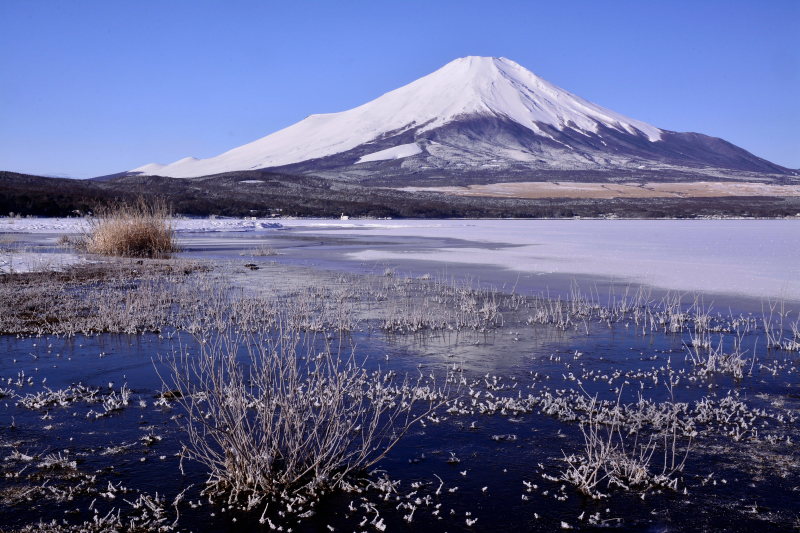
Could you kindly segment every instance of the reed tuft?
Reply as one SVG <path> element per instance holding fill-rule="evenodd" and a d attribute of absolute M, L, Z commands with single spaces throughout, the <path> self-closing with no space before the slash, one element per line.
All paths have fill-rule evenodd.
<path fill-rule="evenodd" d="M 176 240 L 171 209 L 163 198 L 147 199 L 140 197 L 132 204 L 121 203 L 110 206 L 104 206 L 97 210 L 95 217 L 89 220 L 89 225 L 82 240 L 83 246 L 88 252 L 101 255 L 152 257 L 165 253 L 179 251 Z"/>

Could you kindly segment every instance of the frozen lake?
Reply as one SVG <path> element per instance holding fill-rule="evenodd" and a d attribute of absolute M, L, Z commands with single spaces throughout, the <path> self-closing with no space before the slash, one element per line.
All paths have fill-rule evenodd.
<path fill-rule="evenodd" d="M 362 235 L 411 239 L 454 239 L 440 247 L 413 246 L 408 249 L 365 245 L 363 250 L 347 252 L 346 258 L 362 262 L 391 262 L 401 268 L 413 262 L 424 261 L 442 265 L 476 266 L 481 271 L 492 269 L 519 273 L 544 275 L 553 274 L 618 280 L 623 283 L 650 284 L 661 288 L 710 293 L 776 298 L 783 293 L 789 299 L 800 300 L 800 223 L 792 221 L 735 220 L 669 221 L 598 220 L 544 221 L 522 220 L 484 220 L 480 221 L 421 221 L 350 223 L 308 222 L 286 226 L 296 232 L 355 236 Z"/>
<path fill-rule="evenodd" d="M 619 286 L 647 284 L 657 288 L 750 299 L 785 297 L 789 301 L 800 301 L 800 221 L 790 220 L 329 220 L 311 219 L 294 220 L 182 219 L 175 224 L 187 253 L 192 256 L 237 257 L 258 246 L 271 246 L 281 254 L 268 260 L 363 272 L 393 268 L 397 275 L 419 275 L 427 272 L 466 275 L 500 286 L 518 284 L 518 290 L 562 290 L 574 278 L 580 282 Z M 54 242 L 58 234 L 79 232 L 81 219 L 1 219 L 0 232 L 14 233 L 20 244 L 34 245 Z"/>
<path fill-rule="evenodd" d="M 124 520 L 145 520 L 153 508 L 184 531 L 266 531 L 261 516 L 287 531 L 323 533 L 334 531 L 541 531 L 608 526 L 640 531 L 788 530 L 797 523 L 798 451 L 800 408 L 796 304 L 786 324 L 777 316 L 760 317 L 762 297 L 799 300 L 798 221 L 553 221 L 481 220 L 422 221 L 181 219 L 176 222 L 184 257 L 208 259 L 214 270 L 180 274 L 153 299 L 148 280 L 125 258 L 119 262 L 132 284 L 65 282 L 49 288 L 60 304 L 38 296 L 52 275 L 4 277 L 15 284 L 0 301 L 7 304 L 17 292 L 31 295 L 0 314 L 32 325 L 0 335 L 0 395 L 6 406 L 0 414 L 0 525 L 19 529 L 42 519 L 77 524 L 120 511 Z M 380 474 L 355 480 L 361 493 L 335 489 L 314 503 L 313 511 L 277 506 L 254 510 L 200 493 L 209 472 L 201 462 L 182 459 L 187 412 L 179 403 L 161 356 L 197 357 L 205 343 L 182 328 L 225 307 L 214 277 L 223 275 L 236 295 L 264 297 L 250 316 L 267 318 L 278 294 L 290 297 L 286 309 L 312 310 L 315 324 L 330 324 L 313 338 L 313 354 L 332 346 L 353 354 L 366 370 L 434 380 L 458 372 L 459 389 L 452 404 L 419 421 L 378 465 Z M 663 471 L 675 486 L 649 483 L 623 488 L 602 481 L 603 499 L 588 497 L 567 476 L 586 451 L 585 423 L 596 410 L 586 398 L 599 398 L 604 409 L 620 401 L 627 425 L 608 432 L 634 458 L 653 446 L 643 470 L 650 480 Z M 96 258 L 71 253 L 56 244 L 61 234 L 80 232 L 79 220 L 0 219 L 1 236 L 17 241 L 0 258 L 14 261 L 14 269 L 46 270 Z M 48 333 L 48 323 L 60 328 L 70 317 L 59 310 L 79 309 L 103 324 L 150 324 L 139 315 L 164 311 L 160 306 L 187 314 L 152 331 L 143 326 L 126 333 Z M 378 475 L 386 475 L 397 487 L 385 494 L 369 487 Z M 655 287 L 648 305 L 632 294 L 640 283 Z M 575 280 L 588 298 L 560 299 Z M 664 413 L 676 413 L 672 440 L 665 438 Z M 686 291 L 679 306 L 661 290 Z M 229 310 L 231 325 L 253 324 Z M 131 502 L 160 493 L 148 508 Z M 694 307 L 691 291 L 702 291 L 705 302 Z M 669 449 L 682 466 L 665 464 Z M 336 329 L 343 316 L 350 329 Z M 604 299 L 613 282 L 614 298 Z"/>

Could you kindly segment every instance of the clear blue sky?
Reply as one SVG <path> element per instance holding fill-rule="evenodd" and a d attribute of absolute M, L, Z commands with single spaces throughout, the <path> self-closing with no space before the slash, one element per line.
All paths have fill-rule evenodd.
<path fill-rule="evenodd" d="M 541 2 L 397 1 L 256 2 L 242 1 L 68 1 L 0 0 L 0 170 L 85 178 L 134 168 L 152 162 L 169 163 L 187 156 L 209 158 L 288 126 L 311 114 L 343 111 L 364 103 L 431 72 L 459 56 L 505 56 L 563 88 L 607 108 L 669 130 L 699 132 L 723 138 L 773 162 L 793 168 L 800 168 L 800 1 L 563 1 Z"/>

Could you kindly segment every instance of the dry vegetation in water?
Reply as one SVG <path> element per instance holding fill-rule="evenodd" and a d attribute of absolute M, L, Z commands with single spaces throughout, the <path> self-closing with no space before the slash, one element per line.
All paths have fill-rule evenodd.
<path fill-rule="evenodd" d="M 573 426 L 578 440 L 564 443 L 563 461 L 555 458 L 541 478 L 562 486 L 556 496 L 566 499 L 569 488 L 605 502 L 615 494 L 685 493 L 693 457 L 721 441 L 745 452 L 776 448 L 795 469 L 791 446 L 795 436 L 796 412 L 755 407 L 736 390 L 718 399 L 710 387 L 716 375 L 738 380 L 755 372 L 797 372 L 771 359 L 760 364 L 745 339 L 758 330 L 767 335 L 766 348 L 792 356 L 800 349 L 798 327 L 780 303 L 768 302 L 763 318 L 714 315 L 698 296 L 687 306 L 675 292 L 655 300 L 647 288 L 607 299 L 581 292 L 576 285 L 566 298 L 509 294 L 450 278 L 425 276 L 413 280 L 389 268 L 372 277 L 342 276 L 268 290 L 247 290 L 237 286 L 225 273 L 174 261 L 117 259 L 102 265 L 86 266 L 55 274 L 23 274 L 0 278 L 0 330 L 21 333 L 135 332 L 170 327 L 191 333 L 199 350 L 182 346 L 159 364 L 164 392 L 152 406 L 179 408 L 185 459 L 200 463 L 209 477 L 201 493 L 226 509 L 252 513 L 266 525 L 277 508 L 295 520 L 309 517 L 325 490 L 349 490 L 366 480 L 360 474 L 384 456 L 416 421 L 436 425 L 450 418 L 503 416 L 518 424 L 520 415 L 542 415 Z M 363 331 L 424 339 L 453 337 L 476 342 L 511 325 L 581 337 L 622 328 L 641 339 L 676 334 L 687 345 L 659 367 L 603 371 L 583 362 L 582 353 L 569 354 L 569 362 L 554 361 L 563 371 L 563 390 L 538 385 L 544 377 L 531 373 L 531 386 L 487 376 L 469 380 L 456 365 L 440 380 L 420 374 L 419 380 L 368 369 L 348 340 Z M 130 392 L 124 384 L 118 391 L 78 387 L 20 395 L 31 379 L 22 374 L 1 393 L 26 409 L 68 408 L 79 403 L 97 404 L 86 417 L 103 418 L 130 408 Z M 148 527 L 170 528 L 169 504 L 157 498 L 133 503 L 150 512 Z M 665 402 L 643 397 L 631 404 L 621 400 L 623 386 L 643 390 L 651 383 L 670 392 Z M 680 384 L 709 390 L 709 396 L 689 402 L 677 402 L 671 392 Z M 397 504 L 410 512 L 403 518 L 410 523 L 423 512 L 422 494 Z M 33 465 L 49 473 L 57 463 L 69 474 L 72 459 L 50 456 Z M 614 388 L 615 401 L 602 400 L 582 388 Z M 118 510 L 99 519 L 102 526 L 121 528 Z M 517 435 L 493 435 L 495 442 L 517 441 Z M 30 495 L 48 495 L 51 486 L 40 485 Z M 42 531 L 63 526 L 44 523 L 27 530 Z M 525 502 L 536 486 L 526 481 Z M 387 480 L 386 493 L 401 501 Z M 438 416 L 433 410 L 441 406 L 448 416 Z"/>
<path fill-rule="evenodd" d="M 10 235 L 4 234 L 0 234 L 0 261 L 8 263 L 8 266 L 4 269 L 0 267 L 0 274 L 2 274 L 5 269 L 9 273 L 13 273 L 13 252 L 14 254 L 13 246 L 15 242 L 14 238 Z"/>
<path fill-rule="evenodd" d="M 297 328 L 297 321 L 285 315 L 292 310 L 286 306 L 277 313 L 277 327 L 259 326 L 255 332 L 235 329 L 197 334 L 201 353 L 194 357 L 183 351 L 161 360 L 169 372 L 164 384 L 187 415 L 183 428 L 187 435 L 187 457 L 200 462 L 210 471 L 204 493 L 214 497 L 226 495 L 228 505 L 240 504 L 246 511 L 263 505 L 262 524 L 271 499 L 278 498 L 301 516 L 320 491 L 342 488 L 385 456 L 415 423 L 449 400 L 451 378 L 441 388 L 421 374 L 413 381 L 407 376 L 396 381 L 394 372 L 368 371 L 353 349 L 347 354 L 332 351 L 323 336 Z"/>
<path fill-rule="evenodd" d="M 201 264 L 187 261 L 144 259 L 113 259 L 109 261 L 69 266 L 59 272 L 41 271 L 0 275 L 0 334 L 53 334 L 70 336 L 94 332 L 135 333 L 145 331 L 159 331 L 163 326 L 174 324 L 176 320 L 176 305 L 189 274 L 204 268 Z"/>
<path fill-rule="evenodd" d="M 147 199 L 140 197 L 132 204 L 120 203 L 99 207 L 94 216 L 87 218 L 88 227 L 84 234 L 77 241 L 80 247 L 92 254 L 134 257 L 154 257 L 162 254 L 174 252 L 179 250 L 176 240 L 171 209 L 164 199 L 158 197 Z"/>

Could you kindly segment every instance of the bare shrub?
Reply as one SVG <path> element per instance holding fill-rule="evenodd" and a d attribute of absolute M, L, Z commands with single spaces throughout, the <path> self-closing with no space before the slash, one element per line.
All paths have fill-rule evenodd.
<path fill-rule="evenodd" d="M 252 255 L 257 256 L 265 257 L 266 256 L 275 256 L 282 255 L 273 248 L 263 245 L 262 245 L 252 250 Z"/>
<path fill-rule="evenodd" d="M 9 247 L 15 243 L 16 239 L 12 235 L 6 234 L 0 234 L 0 249 L 5 249 Z"/>
<path fill-rule="evenodd" d="M 231 327 L 222 332 L 197 336 L 201 348 L 199 355 L 192 357 L 184 351 L 161 360 L 170 373 L 169 389 L 178 391 L 174 401 L 186 410 L 187 456 L 204 464 L 210 471 L 207 492 L 211 494 L 227 494 L 231 504 L 241 495 L 247 495 L 247 508 L 253 507 L 267 497 L 278 495 L 284 499 L 312 497 L 318 489 L 342 487 L 348 477 L 376 463 L 390 450 L 415 422 L 428 415 L 448 399 L 448 388 L 437 389 L 434 381 L 423 382 L 422 375 L 412 383 L 407 377 L 397 384 L 393 373 L 369 372 L 356 359 L 354 351 L 341 357 L 313 332 L 286 325 L 294 322 L 282 312 L 277 326 L 254 333 Z"/>
<path fill-rule="evenodd" d="M 88 218 L 88 227 L 82 239 L 83 245 L 88 252 L 103 255 L 150 257 L 160 254 L 178 251 L 171 210 L 166 201 L 159 197 L 148 200 L 140 196 L 133 204 L 122 203 L 98 208 L 94 218 Z"/>
<path fill-rule="evenodd" d="M 623 412 L 632 410 L 620 406 L 621 391 L 616 403 L 612 408 L 600 404 L 596 396 L 589 399 L 588 419 L 581 424 L 585 447 L 583 454 L 564 456 L 567 467 L 560 478 L 573 484 L 583 493 L 594 498 L 602 498 L 608 496 L 599 491 L 599 484 L 605 480 L 609 488 L 615 486 L 628 490 L 635 489 L 646 490 L 656 486 L 677 490 L 678 479 L 674 476 L 683 470 L 695 433 L 691 431 L 683 460 L 678 456 L 679 438 L 685 431 L 679 431 L 680 422 L 678 417 L 681 407 L 672 400 L 666 404 L 667 410 L 655 414 L 641 398 L 633 414 L 623 417 Z M 644 441 L 639 440 L 639 432 L 644 422 L 661 429 Z M 660 472 L 654 472 L 650 464 L 660 444 L 663 451 L 663 465 Z M 624 418 L 629 418 L 636 423 L 627 431 L 627 437 L 634 436 L 634 442 L 628 442 L 623 432 L 626 426 Z M 668 387 L 671 397 L 674 383 L 670 381 Z"/>
<path fill-rule="evenodd" d="M 748 350 L 743 350 L 743 345 L 745 338 L 754 322 L 743 317 L 735 318 L 731 315 L 728 321 L 728 331 L 734 333 L 733 346 L 731 353 L 725 353 L 723 349 L 724 335 L 720 332 L 717 338 L 718 342 L 717 347 L 713 348 L 710 324 L 710 310 L 704 311 L 696 305 L 698 313 L 695 317 L 695 332 L 689 332 L 690 346 L 684 344 L 699 376 L 703 377 L 719 372 L 731 375 L 736 379 L 741 379 L 744 375 L 743 370 L 747 365 L 748 361 L 745 355 Z M 750 362 L 751 369 L 755 361 L 755 352 Z M 771 333 L 767 331 L 768 342 Z"/>
<path fill-rule="evenodd" d="M 0 258 L 4 258 L 3 263 L 7 263 L 7 273 L 13 274 L 13 256 L 15 252 L 14 247 L 16 240 L 13 236 L 6 234 L 0 234 Z M 0 267 L 0 274 L 4 273 L 1 265 Z"/>
<path fill-rule="evenodd" d="M 81 248 L 84 244 L 84 240 L 83 236 L 79 235 L 61 234 L 56 241 L 56 246 L 57 246 L 63 249 L 76 248 Z"/>

